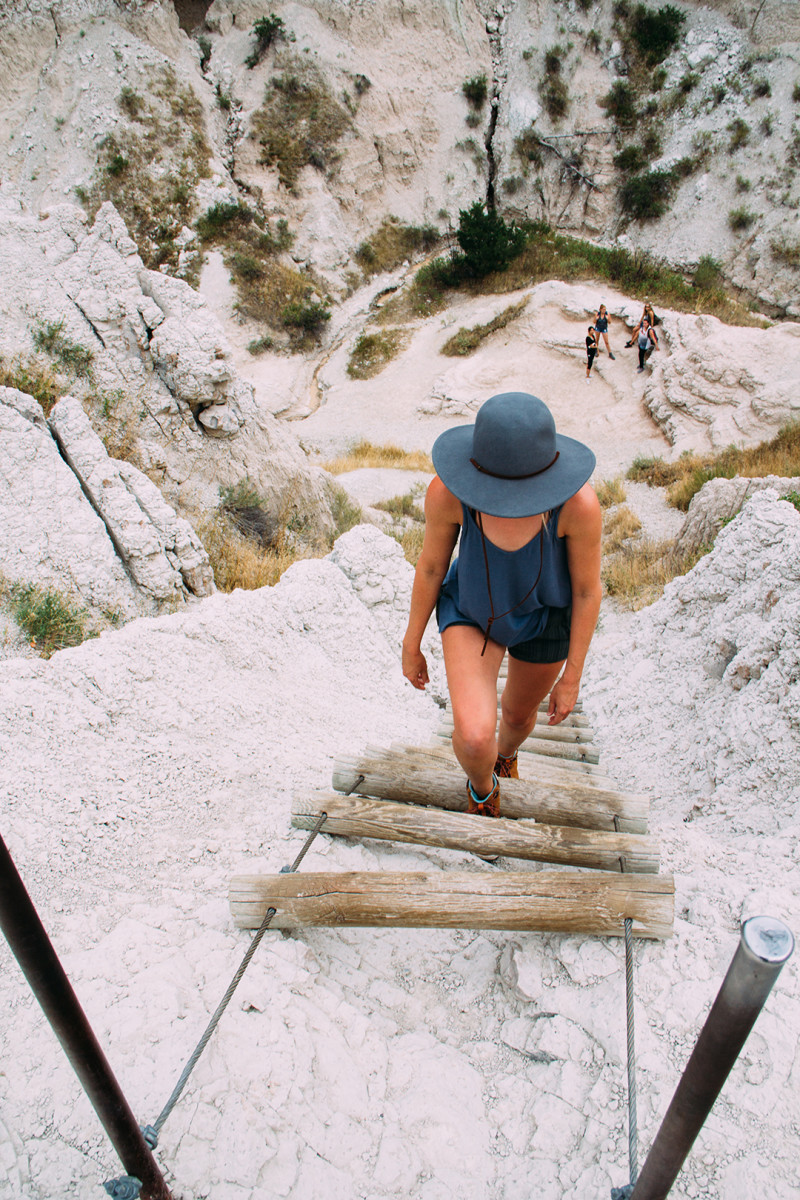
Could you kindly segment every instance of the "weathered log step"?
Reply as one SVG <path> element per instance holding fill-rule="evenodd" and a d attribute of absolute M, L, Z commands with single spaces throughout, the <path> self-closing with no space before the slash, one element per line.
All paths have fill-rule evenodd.
<path fill-rule="evenodd" d="M 562 871 L 484 872 L 302 873 L 235 877 L 230 881 L 229 900 L 234 921 L 239 928 L 258 928 L 270 906 L 276 909 L 270 928 L 283 929 L 316 926 L 378 926 L 516 930 L 623 937 L 625 918 L 631 918 L 634 937 L 663 939 L 672 935 L 674 886 L 671 876 Z"/>
<path fill-rule="evenodd" d="M 561 771 L 545 770 L 550 765 L 542 761 L 542 770 L 535 778 L 501 781 L 501 806 L 504 816 L 511 818 L 531 818 L 546 824 L 642 834 L 647 832 L 649 801 L 647 797 L 596 786 L 593 781 Z M 402 747 L 389 750 L 369 750 L 357 758 L 340 759 L 334 764 L 333 787 L 340 792 L 356 791 L 360 794 L 401 803 L 435 807 L 457 812 L 466 810 L 466 795 L 463 771 L 450 755 Z"/>
<path fill-rule="evenodd" d="M 351 837 L 387 840 L 465 851 L 482 855 L 494 855 L 613 871 L 657 873 L 659 864 L 658 850 L 653 839 L 636 835 L 536 824 L 503 818 L 495 819 L 354 796 L 345 797 L 332 792 L 308 796 L 295 796 L 292 808 L 292 825 L 298 828 L 312 829 L 322 813 L 328 814 L 321 832 Z"/>
<path fill-rule="evenodd" d="M 587 726 L 578 726 L 562 724 L 551 726 L 545 721 L 541 723 L 537 722 L 529 737 L 533 739 L 541 739 L 552 742 L 562 742 L 568 744 L 587 745 L 593 749 L 594 731 Z M 452 733 L 454 725 L 452 714 L 448 708 L 440 721 L 440 729 L 446 730 Z"/>
<path fill-rule="evenodd" d="M 591 765 L 599 764 L 599 754 L 593 747 L 581 744 L 562 741 L 550 741 L 545 738 L 534 735 L 528 737 L 522 744 L 521 749 L 529 749 L 544 756 Z M 450 739 L 452 735 L 452 725 L 448 726 L 445 718 L 436 732 L 438 737 Z"/>
<path fill-rule="evenodd" d="M 545 779 L 570 785 L 578 778 L 588 785 L 600 787 L 614 791 L 618 790 L 616 781 L 602 773 L 597 765 L 539 756 L 523 747 L 521 751 L 520 768 L 526 776 L 532 780 Z M 396 743 L 392 744 L 391 751 L 416 755 L 426 754 L 431 757 L 444 761 L 454 768 L 458 766 L 450 739 L 435 737 L 431 743 L 424 747 L 411 747 Z M 385 751 L 371 746 L 366 752 L 380 758 Z"/>

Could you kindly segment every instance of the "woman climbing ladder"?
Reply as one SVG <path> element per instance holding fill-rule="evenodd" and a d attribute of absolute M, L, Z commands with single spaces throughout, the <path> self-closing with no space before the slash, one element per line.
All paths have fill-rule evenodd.
<path fill-rule="evenodd" d="M 517 749 L 533 729 L 540 702 L 549 694 L 549 724 L 560 724 L 576 704 L 583 666 L 599 612 L 601 511 L 589 481 L 596 458 L 586 445 L 556 433 L 552 414 L 540 399 L 525 393 L 504 393 L 485 401 L 473 425 L 451 428 L 436 440 L 432 453 L 437 474 L 427 490 L 425 539 L 416 570 L 409 620 L 403 644 L 403 673 L 416 688 L 424 688 L 429 677 L 420 642 L 432 611 L 437 610 L 454 718 L 453 749 L 467 776 L 468 812 L 500 816 L 499 777 L 517 777 Z M 506 647 L 509 651 L 508 677 L 502 698 L 499 731 L 497 725 L 497 678 Z M 458 540 L 460 554 L 450 566 L 450 557 Z"/>

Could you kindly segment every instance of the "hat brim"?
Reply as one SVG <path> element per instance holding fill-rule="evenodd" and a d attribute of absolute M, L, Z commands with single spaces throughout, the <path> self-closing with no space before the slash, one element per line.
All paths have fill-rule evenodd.
<path fill-rule="evenodd" d="M 487 515 L 503 517 L 525 517 L 549 511 L 562 504 L 572 496 L 590 479 L 596 464 L 596 456 L 585 444 L 564 435 L 556 434 L 556 445 L 559 455 L 555 463 L 540 474 L 522 479 L 504 479 L 481 472 L 471 464 L 474 425 L 455 427 L 442 433 L 433 444 L 432 457 L 435 471 L 447 488 L 462 502 Z"/>

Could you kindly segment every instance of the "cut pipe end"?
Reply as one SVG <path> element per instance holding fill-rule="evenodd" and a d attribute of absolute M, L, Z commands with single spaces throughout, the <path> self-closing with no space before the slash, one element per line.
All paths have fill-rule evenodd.
<path fill-rule="evenodd" d="M 783 965 L 794 951 L 794 938 L 790 930 L 780 919 L 766 916 L 754 916 L 744 922 L 741 929 L 742 945 L 761 962 L 777 965 Z"/>

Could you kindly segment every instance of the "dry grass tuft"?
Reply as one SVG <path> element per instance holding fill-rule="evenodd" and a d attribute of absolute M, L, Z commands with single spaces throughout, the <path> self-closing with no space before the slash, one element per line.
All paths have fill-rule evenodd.
<path fill-rule="evenodd" d="M 377 230 L 366 240 L 360 244 L 354 256 L 365 276 L 370 277 L 379 273 L 389 271 L 418 254 L 430 252 L 441 239 L 438 230 L 431 225 L 414 226 L 401 221 L 396 217 L 390 216 L 383 220 Z"/>
<path fill-rule="evenodd" d="M 7 364 L 0 355 L 0 385 L 10 387 L 33 397 L 41 406 L 45 416 L 49 415 L 57 400 L 66 393 L 66 386 L 49 364 L 43 363 L 33 356 L 26 358 L 18 356 Z"/>
<path fill-rule="evenodd" d="M 274 585 L 289 566 L 302 557 L 298 550 L 283 544 L 273 549 L 265 548 L 239 532 L 231 519 L 219 511 L 198 522 L 197 530 L 209 556 L 217 587 L 224 592 L 230 592 L 237 588 L 248 590 Z"/>
<path fill-rule="evenodd" d="M 281 184 L 291 191 L 295 191 L 301 169 L 308 164 L 322 171 L 331 169 L 338 159 L 337 142 L 351 126 L 350 114 L 332 96 L 321 74 L 315 65 L 294 54 L 282 54 L 276 62 L 280 73 L 273 75 L 267 87 L 263 104 L 252 117 L 252 134 L 261 144 L 261 162 L 277 169 Z"/>
<path fill-rule="evenodd" d="M 595 491 L 600 504 L 604 510 L 614 505 L 621 504 L 626 500 L 626 493 L 621 477 L 618 476 L 610 480 L 604 480 L 595 486 Z"/>
<path fill-rule="evenodd" d="M 642 526 L 639 517 L 626 505 L 620 505 L 605 514 L 603 525 L 603 548 L 606 554 L 614 553 L 622 547 L 628 540 L 641 531 Z"/>
<path fill-rule="evenodd" d="M 730 447 L 716 455 L 683 454 L 675 463 L 668 464 L 659 459 L 637 459 L 628 472 L 628 479 L 648 482 L 652 486 L 668 486 L 668 502 L 681 511 L 686 511 L 692 498 L 708 480 L 719 477 L 731 478 L 736 475 L 752 478 L 774 475 L 785 477 L 800 476 L 800 421 L 781 428 L 775 438 L 748 449 Z"/>
<path fill-rule="evenodd" d="M 449 356 L 465 356 L 473 352 L 480 344 L 484 340 L 492 334 L 504 328 L 521 314 L 527 305 L 527 297 L 517 304 L 509 306 L 486 324 L 460 328 L 441 348 L 440 353 Z"/>
<path fill-rule="evenodd" d="M 331 474 L 340 474 L 362 468 L 394 468 L 433 473 L 434 469 L 431 458 L 427 453 L 420 451 L 409 452 L 391 444 L 379 446 L 365 440 L 356 443 L 346 454 L 321 464 Z"/>
<path fill-rule="evenodd" d="M 686 574 L 710 548 L 704 547 L 690 554 L 676 554 L 674 540 L 656 541 L 646 538 L 641 538 L 624 545 L 603 564 L 602 577 L 606 593 L 619 601 L 626 608 L 637 610 L 656 601 L 661 595 L 667 583 L 678 576 Z"/>

